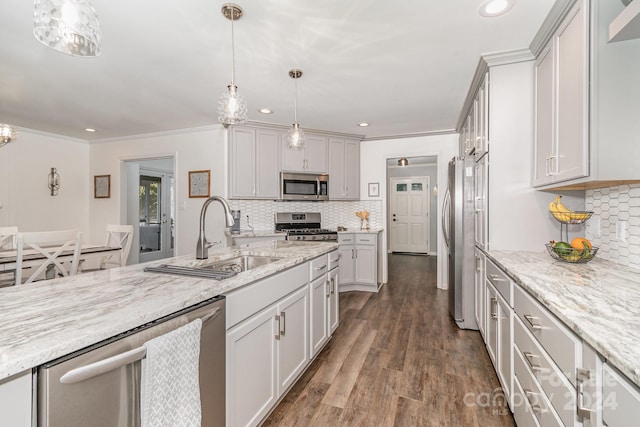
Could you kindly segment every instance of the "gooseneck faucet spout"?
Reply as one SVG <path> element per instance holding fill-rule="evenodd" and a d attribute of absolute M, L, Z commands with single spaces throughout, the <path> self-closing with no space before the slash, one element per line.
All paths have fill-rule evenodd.
<path fill-rule="evenodd" d="M 226 227 L 230 227 L 234 225 L 234 220 L 229 204 L 224 198 L 217 196 L 210 196 L 204 203 L 201 210 L 199 224 L 199 235 L 196 250 L 196 259 L 208 259 L 208 248 L 214 244 L 207 242 L 205 234 L 205 219 L 208 206 L 214 201 L 218 201 L 223 206 L 225 217 Z"/>

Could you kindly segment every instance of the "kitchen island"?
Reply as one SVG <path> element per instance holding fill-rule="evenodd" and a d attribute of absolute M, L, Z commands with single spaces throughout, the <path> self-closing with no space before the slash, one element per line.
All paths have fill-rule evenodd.
<path fill-rule="evenodd" d="M 69 277 L 0 289 L 0 380 L 4 379 L 160 318 L 218 295 L 226 293 L 291 268 L 336 249 L 337 243 L 270 241 L 252 244 L 242 248 L 229 248 L 210 252 L 209 260 L 196 260 L 193 255 L 183 256 L 136 265 L 82 274 Z M 197 266 L 221 259 L 231 258 L 241 254 L 272 256 L 282 259 L 220 281 L 189 277 L 143 272 L 144 267 L 163 263 L 187 266 Z"/>

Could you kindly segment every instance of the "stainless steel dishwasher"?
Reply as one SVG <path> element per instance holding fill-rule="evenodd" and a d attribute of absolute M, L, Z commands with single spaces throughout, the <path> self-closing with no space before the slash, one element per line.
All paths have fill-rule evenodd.
<path fill-rule="evenodd" d="M 141 361 L 146 351 L 143 343 L 180 327 L 198 318 L 202 318 L 201 345 L 199 360 L 199 373 L 202 416 L 202 427 L 225 426 L 225 298 L 220 296 L 188 308 L 41 366 L 38 369 L 37 425 L 41 427 L 140 427 L 140 393 Z"/>

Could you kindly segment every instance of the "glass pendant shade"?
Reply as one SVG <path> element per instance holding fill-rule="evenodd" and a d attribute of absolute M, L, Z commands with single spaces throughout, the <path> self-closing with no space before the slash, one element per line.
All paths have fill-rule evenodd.
<path fill-rule="evenodd" d="M 228 90 L 221 95 L 219 99 L 218 118 L 219 122 L 225 125 L 239 125 L 247 122 L 247 106 L 242 96 L 237 93 L 237 86 L 232 84 L 228 86 Z"/>
<path fill-rule="evenodd" d="M 305 138 L 303 130 L 300 128 L 298 123 L 294 123 L 288 133 L 288 148 L 294 150 L 300 150 L 304 148 Z"/>
<path fill-rule="evenodd" d="M 1 147 L 16 139 L 17 134 L 17 132 L 14 128 L 7 124 L 0 124 L 0 147 Z"/>
<path fill-rule="evenodd" d="M 34 35 L 42 44 L 69 55 L 87 57 L 99 56 L 101 49 L 101 30 L 99 21 L 94 8 L 90 0 L 35 0 L 34 7 Z"/>

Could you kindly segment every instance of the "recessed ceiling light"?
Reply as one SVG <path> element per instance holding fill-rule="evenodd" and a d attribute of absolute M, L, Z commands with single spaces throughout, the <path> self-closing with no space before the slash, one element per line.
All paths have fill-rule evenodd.
<path fill-rule="evenodd" d="M 489 0 L 482 4 L 479 10 L 480 15 L 486 17 L 493 17 L 501 15 L 505 13 L 513 7 L 515 0 Z"/>
<path fill-rule="evenodd" d="M 274 112 L 271 109 L 267 108 L 261 108 L 257 111 L 263 114 L 271 114 Z"/>
<path fill-rule="evenodd" d="M 90 128 L 85 128 L 86 133 L 87 132 L 91 132 L 92 133 L 96 132 L 96 129 Z"/>
<path fill-rule="evenodd" d="M 369 123 L 365 122 L 361 122 L 363 123 L 359 123 L 358 126 L 362 127 L 366 127 L 369 126 Z"/>

